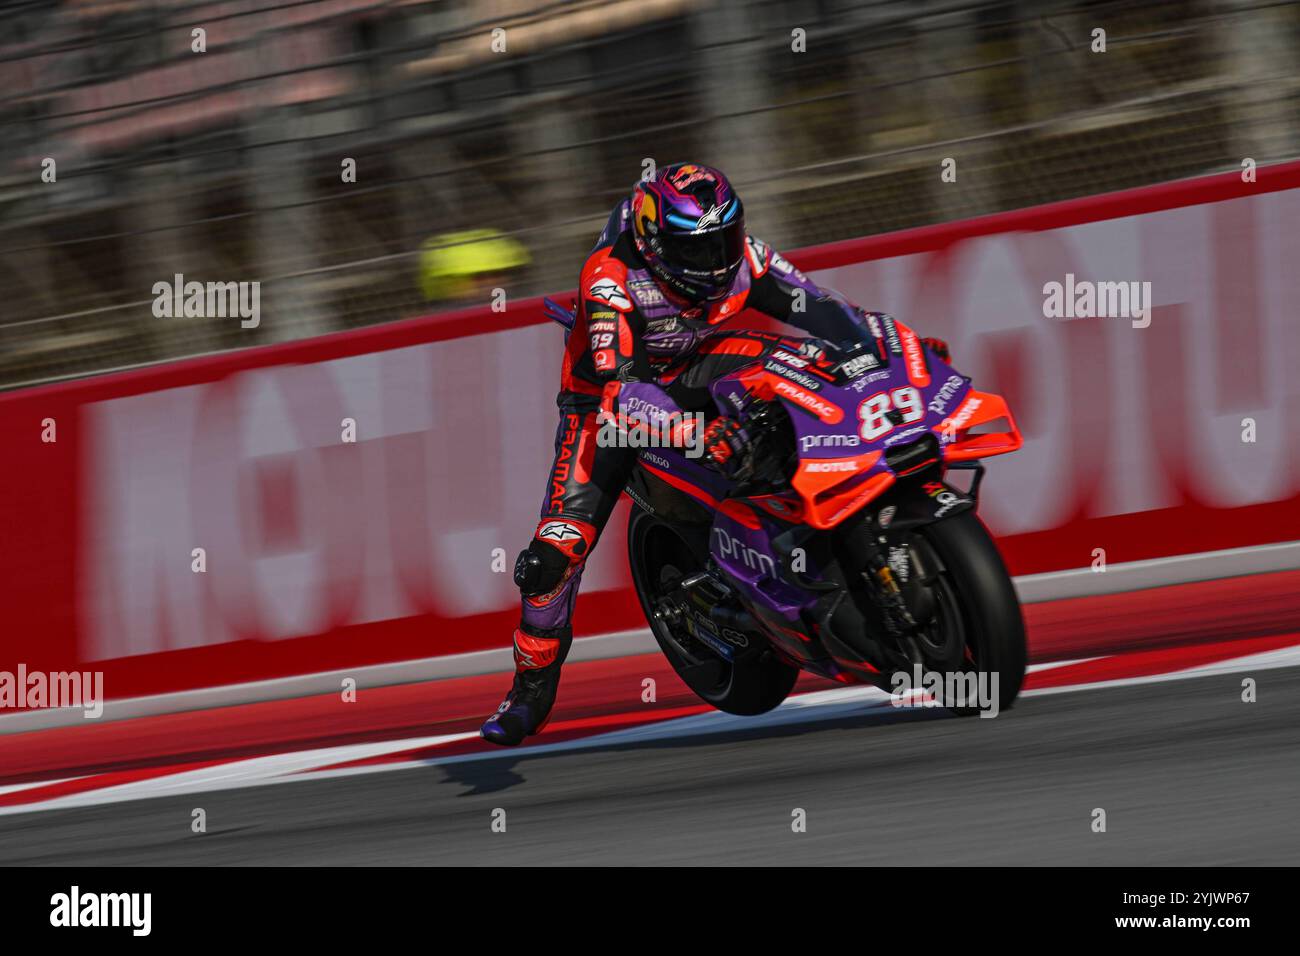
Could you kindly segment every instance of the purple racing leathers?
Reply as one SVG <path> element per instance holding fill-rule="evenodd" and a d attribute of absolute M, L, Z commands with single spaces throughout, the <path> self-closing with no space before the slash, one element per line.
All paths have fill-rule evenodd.
<path fill-rule="evenodd" d="M 635 465 L 639 448 L 657 443 L 698 449 L 704 418 L 719 415 L 708 393 L 708 382 L 780 338 L 728 332 L 725 321 L 749 307 L 832 342 L 857 341 L 867 334 L 860 312 L 839 298 L 822 290 L 766 244 L 747 236 L 742 264 L 724 295 L 705 303 L 685 303 L 661 285 L 643 263 L 629 231 L 629 200 L 616 207 L 581 272 L 579 308 L 563 357 L 555 451 L 536 532 L 517 564 L 516 580 L 522 591 L 521 621 L 515 637 L 517 667 L 541 667 L 562 659 L 571 638 L 571 617 L 583 567 Z"/>

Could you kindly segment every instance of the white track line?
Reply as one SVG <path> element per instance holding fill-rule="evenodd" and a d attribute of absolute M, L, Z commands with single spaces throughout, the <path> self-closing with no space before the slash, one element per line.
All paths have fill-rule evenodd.
<path fill-rule="evenodd" d="M 512 652 L 507 642 L 501 648 L 187 691 L 107 701 L 100 720 L 117 720 L 337 692 L 343 677 L 355 679 L 358 687 L 374 687 L 509 671 L 513 669 Z M 1104 573 L 1095 572 L 1089 567 L 1014 577 L 1019 600 L 1026 604 L 1147 589 L 1300 568 L 1300 542 L 1285 542 L 1108 565 Z M 574 662 L 658 652 L 658 646 L 647 627 L 575 639 L 567 661 Z M 81 708 L 53 708 L 0 716 L 0 735 L 83 723 L 85 714 Z"/>
<path fill-rule="evenodd" d="M 796 695 L 771 712 L 755 717 L 739 717 L 716 711 L 650 723 L 552 744 L 540 744 L 513 751 L 500 750 L 328 770 L 309 769 L 478 737 L 474 732 L 359 744 L 267 755 L 51 799 L 37 804 L 0 807 L 0 816 L 60 809 L 67 809 L 166 797 L 422 768 L 473 761 L 509 759 L 524 760 L 555 753 L 649 742 L 657 740 L 773 728 L 790 724 L 830 720 L 892 710 L 889 695 L 875 687 L 853 686 Z M 1212 675 L 1300 666 L 1300 645 L 1159 674 L 1024 691 L 1022 698 L 1194 678 Z M 1031 665 L 1030 672 L 1050 669 L 1079 661 Z M 44 781 L 10 788 L 15 790 L 56 782 Z"/>
<path fill-rule="evenodd" d="M 80 779 L 79 777 L 72 777 L 49 780 L 45 780 L 0 786 L 0 795 L 2 795 L 65 782 L 69 780 Z"/>

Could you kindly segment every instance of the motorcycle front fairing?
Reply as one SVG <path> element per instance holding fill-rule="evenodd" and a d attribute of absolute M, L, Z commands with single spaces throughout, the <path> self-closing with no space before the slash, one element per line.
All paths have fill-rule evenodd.
<path fill-rule="evenodd" d="M 845 575 L 836 573 L 830 543 L 858 524 L 849 520 L 865 512 L 875 533 L 891 523 L 896 531 L 959 514 L 976 506 L 974 496 L 944 481 L 948 466 L 1019 448 L 1022 439 L 1001 397 L 974 390 L 967 379 L 924 347 L 916 334 L 886 315 L 869 314 L 874 341 L 849 351 L 774 348 L 758 360 L 710 384 L 715 404 L 748 421 L 760 403 L 779 403 L 788 415 L 794 449 L 786 478 L 770 487 L 731 486 L 709 468 L 673 449 L 644 450 L 640 459 L 646 474 L 654 477 L 628 490 L 641 506 L 663 509 L 689 496 L 691 517 L 702 527 L 707 520 L 707 547 L 711 559 L 781 655 L 806 668 L 836 679 L 869 680 L 873 662 L 847 660 L 821 640 L 831 621 L 849 610 L 844 602 Z M 1004 418 L 1007 430 L 970 436 L 970 429 Z"/>
<path fill-rule="evenodd" d="M 776 349 L 767 359 L 715 381 L 712 392 L 719 407 L 735 407 L 755 398 L 780 402 L 789 410 L 799 462 L 790 480 L 800 520 L 821 531 L 833 528 L 881 496 L 899 480 L 921 476 L 940 482 L 946 466 L 1018 450 L 1023 440 L 1003 398 L 973 389 L 968 379 L 925 347 L 915 333 L 885 314 L 868 314 L 876 345 L 846 356 L 829 352 L 820 360 Z M 971 435 L 971 430 L 1002 419 L 1007 429 Z M 955 488 L 947 487 L 945 493 L 962 494 Z M 960 511 L 955 507 L 935 517 Z"/>
<path fill-rule="evenodd" d="M 847 354 L 829 349 L 819 357 L 779 348 L 758 362 L 713 382 L 712 391 L 717 406 L 739 409 L 743 419 L 755 400 L 782 403 L 792 424 L 795 456 L 787 487 L 727 500 L 715 518 L 709 544 L 714 561 L 736 585 L 755 615 L 772 625 L 804 631 L 802 653 L 832 656 L 818 641 L 819 626 L 836 613 L 838 582 L 824 573 L 830 562 L 823 537 L 839 535 L 855 516 L 865 515 L 873 535 L 892 525 L 895 533 L 974 509 L 981 467 L 976 459 L 1019 449 L 1022 437 L 1002 397 L 972 389 L 970 381 L 930 351 L 910 329 L 879 313 L 869 315 L 875 343 Z M 952 466 L 976 469 L 976 480 L 966 492 L 944 480 Z M 1004 420 L 1005 430 L 971 435 L 971 429 Z"/>

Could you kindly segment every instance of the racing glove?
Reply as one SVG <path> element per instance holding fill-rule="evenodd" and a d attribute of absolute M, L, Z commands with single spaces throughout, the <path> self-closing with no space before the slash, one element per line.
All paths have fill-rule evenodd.
<path fill-rule="evenodd" d="M 946 363 L 951 361 L 949 348 L 945 340 L 933 337 L 923 337 L 921 341 L 934 352 L 937 357 Z"/>
<path fill-rule="evenodd" d="M 708 423 L 704 429 L 702 443 L 706 461 L 716 469 L 729 477 L 734 477 L 748 458 L 749 438 L 740 423 L 735 419 L 725 416 L 719 416 Z"/>

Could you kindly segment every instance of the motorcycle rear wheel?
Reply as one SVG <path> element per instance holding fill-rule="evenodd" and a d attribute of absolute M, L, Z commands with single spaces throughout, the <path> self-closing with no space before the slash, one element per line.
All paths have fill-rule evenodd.
<path fill-rule="evenodd" d="M 629 564 L 638 598 L 656 641 L 676 673 L 698 697 L 721 711 L 750 717 L 776 708 L 789 694 L 798 677 L 799 669 L 782 661 L 765 647 L 727 661 L 680 625 L 669 624 L 655 615 L 656 602 L 689 576 L 705 569 L 707 562 L 707 539 L 691 543 L 680 530 L 633 506 L 628 529 Z"/>

